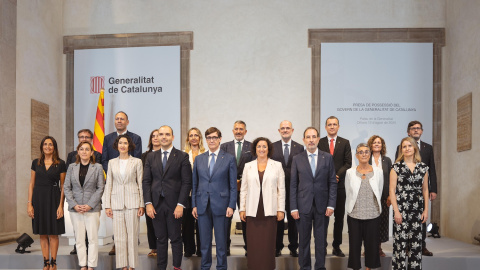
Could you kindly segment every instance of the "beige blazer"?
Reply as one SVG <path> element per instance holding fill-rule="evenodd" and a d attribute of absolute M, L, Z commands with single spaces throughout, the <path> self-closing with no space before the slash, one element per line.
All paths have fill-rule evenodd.
<path fill-rule="evenodd" d="M 285 178 L 284 171 L 280 162 L 268 159 L 261 188 L 264 207 L 265 216 L 276 216 L 278 211 L 285 212 Z M 260 183 L 257 164 L 257 160 L 253 160 L 253 161 L 246 163 L 243 171 L 240 194 L 240 211 L 245 211 L 247 216 L 255 217 L 257 212 L 260 195 Z"/>
<path fill-rule="evenodd" d="M 123 178 L 120 173 L 120 165 L 118 157 L 110 160 L 108 163 L 108 169 L 106 181 L 104 201 L 105 208 L 110 208 L 113 210 L 123 210 L 124 208 L 131 209 L 145 207 L 144 202 L 142 189 L 143 167 L 141 160 L 135 157 L 129 156 L 125 173 L 125 177 Z"/>
<path fill-rule="evenodd" d="M 356 171 L 357 165 L 347 170 L 345 179 L 346 199 L 346 205 L 345 209 L 347 214 L 351 213 L 353 209 L 357 199 L 358 194 L 361 184 L 361 178 L 356 175 Z M 383 187 L 384 179 L 383 170 L 377 167 L 372 166 L 374 175 L 369 179 L 369 183 L 375 195 L 377 203 L 379 207 L 380 213 L 382 210 L 381 201 L 381 196 L 383 191 Z"/>

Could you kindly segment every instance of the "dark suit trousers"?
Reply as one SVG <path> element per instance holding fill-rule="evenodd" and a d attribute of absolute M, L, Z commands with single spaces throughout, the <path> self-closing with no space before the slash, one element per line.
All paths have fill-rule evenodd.
<path fill-rule="evenodd" d="M 195 247 L 195 238 L 194 234 L 195 226 L 195 219 L 192 214 L 192 208 L 184 208 L 184 211 L 182 219 L 182 237 L 184 248 L 184 252 L 187 253 L 194 254 L 196 250 Z"/>
<path fill-rule="evenodd" d="M 291 251 L 296 251 L 298 248 L 298 233 L 296 224 L 295 219 L 291 216 L 289 204 L 290 197 L 289 194 L 289 189 L 287 189 L 286 194 L 286 215 L 288 223 L 288 238 L 289 242 L 288 249 Z M 284 247 L 283 241 L 284 237 L 285 222 L 282 220 L 278 221 L 277 225 L 276 248 L 277 251 L 281 251 Z"/>
<path fill-rule="evenodd" d="M 228 218 L 227 227 L 226 229 L 227 233 L 227 250 L 230 250 L 231 240 L 230 233 L 231 235 L 231 227 L 233 216 L 232 214 L 232 217 Z M 245 252 L 247 249 L 247 241 L 246 234 L 247 226 L 246 222 L 241 221 L 242 227 L 242 233 L 244 241 L 244 246 Z M 237 209 L 240 209 L 240 193 L 238 190 L 237 195 Z"/>
<path fill-rule="evenodd" d="M 150 250 L 151 249 L 157 249 L 156 243 L 157 239 L 155 235 L 153 220 L 147 215 L 145 215 L 147 228 L 147 237 Z"/>
<path fill-rule="evenodd" d="M 202 215 L 198 215 L 198 219 L 201 242 L 201 251 L 202 255 L 201 260 L 201 270 L 210 270 L 212 263 L 212 230 L 214 230 L 216 244 L 217 270 L 226 270 L 227 266 L 226 245 L 227 245 L 225 228 L 228 223 L 228 219 L 225 215 L 221 215 L 217 216 L 213 214 L 209 201 L 206 210 Z"/>
<path fill-rule="evenodd" d="M 341 189 L 337 189 L 337 195 L 336 206 L 334 212 L 334 228 L 333 233 L 334 239 L 332 245 L 335 248 L 339 248 L 342 243 L 342 236 L 344 224 L 345 207 L 346 197 L 346 193 L 344 188 L 339 188 Z"/>
<path fill-rule="evenodd" d="M 159 204 L 156 209 L 157 214 L 153 220 L 154 229 L 157 240 L 157 263 L 158 269 L 162 270 L 166 269 L 168 260 L 168 239 L 170 239 L 172 251 L 173 265 L 175 267 L 181 267 L 183 252 L 181 232 L 182 218 L 176 220 L 173 214 L 173 210 L 168 208 L 165 199 L 161 197 Z"/>
<path fill-rule="evenodd" d="M 347 216 L 347 220 L 349 236 L 349 247 L 348 268 L 355 269 L 361 269 L 361 247 L 363 241 L 365 253 L 365 267 L 374 268 L 378 268 L 381 266 L 379 253 L 380 235 L 380 218 L 378 217 L 373 219 L 361 220 Z"/>
<path fill-rule="evenodd" d="M 329 221 L 329 217 L 325 216 L 325 209 L 317 211 L 314 203 L 309 213 L 300 213 L 300 218 L 296 222 L 297 227 L 299 234 L 299 254 L 298 261 L 301 270 L 308 270 L 312 269 L 311 264 L 311 249 L 310 244 L 312 232 L 312 222 L 313 224 L 313 235 L 315 239 L 315 269 L 325 269 L 326 243 L 327 230 Z"/>

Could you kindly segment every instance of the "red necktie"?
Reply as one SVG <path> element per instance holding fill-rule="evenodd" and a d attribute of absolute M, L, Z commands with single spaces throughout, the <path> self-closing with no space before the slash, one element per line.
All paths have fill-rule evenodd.
<path fill-rule="evenodd" d="M 334 149 L 334 139 L 331 139 L 330 142 L 330 153 L 333 157 Z"/>

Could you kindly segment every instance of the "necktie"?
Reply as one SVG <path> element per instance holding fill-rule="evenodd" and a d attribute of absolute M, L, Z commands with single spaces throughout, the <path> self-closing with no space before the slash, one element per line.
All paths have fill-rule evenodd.
<path fill-rule="evenodd" d="M 240 161 L 241 154 L 242 148 L 242 144 L 241 142 L 237 142 L 237 144 L 238 144 L 236 157 L 237 167 Z"/>
<path fill-rule="evenodd" d="M 163 152 L 164 156 L 162 161 L 163 165 L 163 169 L 164 171 L 167 163 L 167 157 L 168 151 L 165 151 Z"/>
<path fill-rule="evenodd" d="M 313 154 L 310 154 L 311 160 L 310 159 L 310 164 L 313 176 L 315 176 L 315 168 L 316 170 L 315 161 L 315 156 L 317 155 Z"/>
<path fill-rule="evenodd" d="M 420 152 L 421 151 L 420 142 L 421 141 L 417 141 L 417 145 Z"/>
<path fill-rule="evenodd" d="M 212 175 L 214 166 L 215 164 L 215 153 L 212 153 L 211 155 L 211 159 L 209 167 L 209 172 L 210 176 Z"/>
<path fill-rule="evenodd" d="M 285 147 L 284 152 L 284 156 L 286 166 L 288 164 L 289 154 L 288 144 L 284 144 Z"/>
<path fill-rule="evenodd" d="M 334 139 L 331 139 L 330 142 L 330 153 L 333 157 L 334 151 Z"/>

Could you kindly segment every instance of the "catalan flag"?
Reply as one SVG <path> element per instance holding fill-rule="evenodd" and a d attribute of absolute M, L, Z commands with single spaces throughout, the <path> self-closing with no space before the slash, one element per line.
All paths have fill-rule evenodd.
<path fill-rule="evenodd" d="M 94 150 L 100 153 L 102 153 L 103 146 L 105 133 L 104 120 L 104 89 L 101 89 L 100 91 L 96 114 L 94 129 L 93 146 Z"/>

